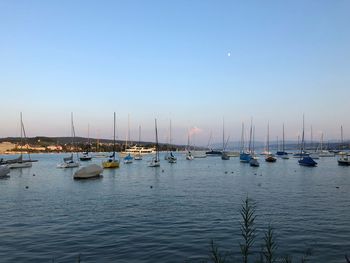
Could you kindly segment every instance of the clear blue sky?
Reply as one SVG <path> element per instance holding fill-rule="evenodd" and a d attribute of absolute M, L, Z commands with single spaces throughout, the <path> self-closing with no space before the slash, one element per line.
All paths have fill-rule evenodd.
<path fill-rule="evenodd" d="M 138 124 L 142 125 L 142 139 L 153 140 L 154 117 L 158 118 L 161 141 L 165 141 L 170 118 L 173 123 L 174 143 L 185 143 L 187 139 L 186 130 L 197 126 L 196 143 L 205 145 L 212 129 L 215 141 L 221 141 L 222 118 L 225 117 L 226 131 L 235 140 L 239 139 L 242 120 L 248 125 L 252 116 L 256 127 L 257 139 L 265 140 L 267 122 L 270 122 L 271 137 L 281 136 L 282 123 L 285 122 L 287 139 L 295 139 L 301 128 L 302 114 L 306 115 L 306 127 L 313 125 L 315 139 L 319 136 L 321 131 L 325 132 L 325 138 L 339 138 L 341 123 L 347 138 L 350 134 L 349 101 L 350 85 L 350 0 L 257 1 L 205 1 L 201 0 L 167 1 L 30 1 L 0 0 L 0 86 L 1 92 L 0 137 L 19 135 L 18 113 L 22 110 L 28 135 L 69 136 L 70 112 L 74 112 L 77 136 L 87 136 L 87 127 L 89 122 L 92 137 L 112 138 L 113 111 L 117 112 L 118 137 L 123 140 L 126 136 L 128 113 L 131 121 L 131 135 L 135 140 L 138 136 Z"/>

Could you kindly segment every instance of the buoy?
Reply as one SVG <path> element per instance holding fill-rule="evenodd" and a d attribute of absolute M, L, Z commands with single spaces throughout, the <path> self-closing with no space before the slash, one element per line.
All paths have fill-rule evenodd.
<path fill-rule="evenodd" d="M 24 188 L 28 189 L 30 187 L 27 186 Z"/>
<path fill-rule="evenodd" d="M 32 175 L 35 176 L 35 174 Z"/>
<path fill-rule="evenodd" d="M 339 186 L 335 187 L 338 189 L 339 189 Z"/>
<path fill-rule="evenodd" d="M 161 171 L 164 172 L 164 169 Z"/>
<path fill-rule="evenodd" d="M 153 188 L 152 184 L 150 187 L 151 188 Z"/>
<path fill-rule="evenodd" d="M 226 174 L 229 172 L 225 171 L 225 175 Z"/>

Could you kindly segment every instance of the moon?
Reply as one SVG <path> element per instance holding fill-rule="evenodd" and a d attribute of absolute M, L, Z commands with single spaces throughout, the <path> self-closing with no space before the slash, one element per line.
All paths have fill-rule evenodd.
<path fill-rule="evenodd" d="M 230 51 L 229 53 L 228 51 L 227 56 L 230 57 L 231 55 Z"/>

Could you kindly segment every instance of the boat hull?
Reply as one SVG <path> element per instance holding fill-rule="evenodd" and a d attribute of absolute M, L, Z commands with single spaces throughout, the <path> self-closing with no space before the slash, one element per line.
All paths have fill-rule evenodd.
<path fill-rule="evenodd" d="M 240 162 L 247 163 L 249 163 L 252 157 L 249 153 L 241 153 L 239 159 L 240 157 Z"/>
<path fill-rule="evenodd" d="M 266 162 L 268 162 L 272 163 L 277 161 L 277 159 L 273 156 L 269 155 L 271 156 L 267 156 L 265 159 Z"/>
<path fill-rule="evenodd" d="M 310 167 L 314 167 L 317 166 L 317 162 L 314 161 L 311 157 L 307 156 L 308 157 L 305 157 L 298 161 L 299 165 L 304 166 Z"/>
<path fill-rule="evenodd" d="M 114 160 L 115 161 L 111 160 L 113 161 L 107 161 L 102 163 L 103 168 L 108 169 L 120 168 L 119 167 L 120 165 L 118 161 Z"/>
<path fill-rule="evenodd" d="M 27 168 L 32 167 L 32 163 L 30 162 L 22 162 L 18 163 L 12 163 L 8 165 L 8 168 L 12 169 L 21 168 Z"/>
<path fill-rule="evenodd" d="M 58 168 L 73 168 L 78 167 L 81 165 L 77 162 L 72 162 L 68 163 L 62 163 L 57 165 Z"/>

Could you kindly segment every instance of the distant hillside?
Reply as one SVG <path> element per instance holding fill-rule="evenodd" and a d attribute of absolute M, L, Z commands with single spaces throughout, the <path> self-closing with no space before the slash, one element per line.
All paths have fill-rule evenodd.
<path fill-rule="evenodd" d="M 32 146 L 41 147 L 46 147 L 54 145 L 63 147 L 63 151 L 68 151 L 71 149 L 72 141 L 72 137 L 53 137 L 38 136 L 26 138 L 25 143 Z M 112 151 L 113 140 L 107 139 L 100 139 L 80 137 L 75 137 L 74 141 L 76 149 L 77 148 L 80 150 L 101 151 Z M 22 138 L 16 137 L 7 137 L 5 138 L 0 138 L 0 143 L 5 142 L 9 142 L 15 144 L 19 144 Z M 116 140 L 116 151 L 121 151 L 125 150 L 125 141 Z M 148 147 L 152 147 L 156 144 L 153 142 L 147 142 L 143 141 L 139 143 L 142 146 Z M 183 150 L 187 147 L 184 145 L 174 145 L 171 150 Z M 159 145 L 161 151 L 165 150 L 169 150 L 167 144 L 161 143 Z"/>

